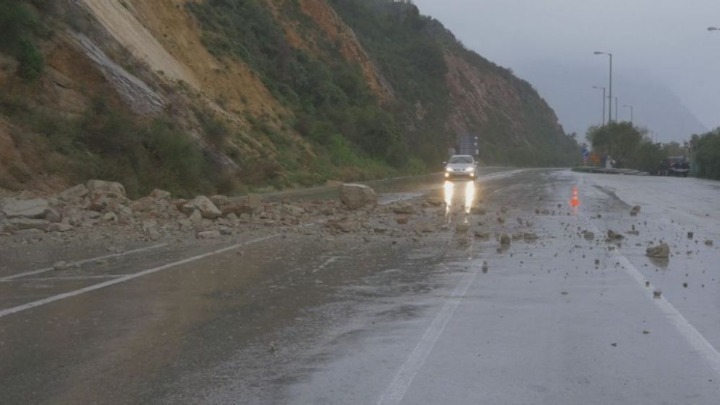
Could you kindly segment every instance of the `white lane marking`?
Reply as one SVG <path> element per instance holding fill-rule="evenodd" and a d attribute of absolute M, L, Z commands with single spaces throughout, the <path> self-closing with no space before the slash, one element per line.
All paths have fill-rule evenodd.
<path fill-rule="evenodd" d="M 21 280 L 15 280 L 21 282 L 32 282 L 55 281 L 77 281 L 97 279 L 109 279 L 128 276 L 130 274 L 112 274 L 110 275 L 97 275 L 75 276 L 44 277 L 30 278 L 24 278 Z"/>
<path fill-rule="evenodd" d="M 445 303 L 440 311 L 422 337 L 420 341 L 403 365 L 399 370 L 390 384 L 385 390 L 377 402 L 378 405 L 397 405 L 401 403 L 417 374 L 421 369 L 457 308 L 465 296 L 469 288 L 473 283 L 480 269 L 476 268 L 473 272 L 469 274 L 461 280 Z"/>
<path fill-rule="evenodd" d="M 95 261 L 118 257 L 130 254 L 143 252 L 167 246 L 167 242 L 159 244 L 118 253 L 81 260 L 68 263 L 69 267 L 83 264 Z M 45 273 L 53 270 L 53 267 L 48 267 L 42 269 L 20 273 L 5 277 L 0 278 L 0 282 L 6 282 L 15 280 L 19 278 Z"/>
<path fill-rule="evenodd" d="M 666 317 L 676 328 L 691 346 L 714 372 L 720 378 L 720 354 L 682 314 L 666 299 L 663 297 L 656 299 L 647 294 L 648 299 L 652 300 Z M 616 258 L 625 269 L 630 276 L 645 290 L 650 289 L 654 292 L 655 288 L 651 283 L 646 287 L 646 279 L 637 268 L 633 266 L 625 256 L 617 254 Z"/>
<path fill-rule="evenodd" d="M 167 264 L 115 279 L 93 285 L 80 289 L 57 295 L 11 308 L 0 310 L 0 318 L 37 307 L 57 301 L 76 296 L 93 291 L 132 280 L 141 277 L 178 266 L 196 261 L 241 247 L 275 238 L 280 236 L 280 234 L 273 235 L 237 244 L 227 247 Z"/>
<path fill-rule="evenodd" d="M 645 294 L 660 310 L 679 332 L 692 348 L 706 363 L 715 373 L 720 378 L 720 354 L 715 347 L 710 344 L 694 326 L 664 297 L 656 298 L 652 297 L 648 294 Z M 616 249 L 612 256 L 619 262 L 626 271 L 638 284 L 644 292 L 648 290 L 654 291 L 656 289 L 629 260 Z M 599 229 L 585 216 L 580 216 L 577 218 L 586 223 L 587 228 L 599 235 L 600 233 Z"/>
<path fill-rule="evenodd" d="M 329 258 L 325 261 L 325 262 L 312 271 L 312 273 L 315 273 L 322 270 L 328 266 L 329 265 L 336 261 L 341 257 L 338 256 L 333 256 Z"/>

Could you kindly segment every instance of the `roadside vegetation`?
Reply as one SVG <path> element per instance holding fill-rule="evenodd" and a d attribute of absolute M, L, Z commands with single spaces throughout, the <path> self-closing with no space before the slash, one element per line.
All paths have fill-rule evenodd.
<path fill-rule="evenodd" d="M 647 130 L 635 126 L 629 122 L 614 122 L 603 126 L 594 126 L 588 129 L 587 139 L 592 146 L 593 153 L 599 156 L 611 156 L 617 167 L 634 169 L 654 174 L 661 168 L 661 162 L 670 157 L 685 156 L 693 162 L 694 172 L 697 176 L 720 179 L 720 145 L 720 129 L 701 136 L 693 135 L 691 142 L 682 145 L 676 142 L 663 143 L 651 141 Z"/>
<path fill-rule="evenodd" d="M 689 147 L 693 165 L 693 174 L 699 177 L 717 180 L 720 180 L 720 128 L 701 135 L 693 135 L 689 143 Z"/>
<path fill-rule="evenodd" d="M 31 144 L 43 157 L 41 164 L 44 173 L 68 178 L 71 182 L 81 183 L 90 178 L 96 178 L 123 182 L 131 199 L 146 195 L 154 188 L 164 189 L 178 196 L 190 197 L 200 193 L 230 192 L 234 186 L 232 179 L 222 171 L 209 154 L 202 151 L 194 140 L 168 116 L 160 116 L 144 122 L 138 122 L 130 113 L 117 108 L 111 108 L 100 98 L 80 117 L 70 118 L 46 109 L 32 107 L 22 99 L 0 95 L 0 110 L 16 124 L 11 134 L 14 143 L 24 150 L 25 144 Z M 24 165 L 18 164 L 11 167 L 14 177 L 20 181 L 29 180 L 30 172 Z M 14 188 L 7 184 L 0 184 L 0 187 Z"/>

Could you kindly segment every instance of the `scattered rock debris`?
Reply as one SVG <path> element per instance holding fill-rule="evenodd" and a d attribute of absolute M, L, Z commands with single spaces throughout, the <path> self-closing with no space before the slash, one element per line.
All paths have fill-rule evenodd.
<path fill-rule="evenodd" d="M 660 290 L 657 290 L 653 291 L 653 298 L 656 299 L 660 299 L 662 296 L 662 291 Z"/>
<path fill-rule="evenodd" d="M 630 212 L 631 217 L 632 216 L 636 216 L 640 213 L 641 209 L 641 207 L 637 205 L 635 206 L 633 206 Z"/>

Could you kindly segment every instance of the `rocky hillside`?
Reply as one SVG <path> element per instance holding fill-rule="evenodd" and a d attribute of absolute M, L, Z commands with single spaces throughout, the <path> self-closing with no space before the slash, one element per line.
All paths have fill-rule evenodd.
<path fill-rule="evenodd" d="M 245 191 L 265 186 L 281 187 L 317 184 L 330 179 L 353 180 L 435 169 L 461 134 L 476 134 L 480 140 L 481 158 L 487 163 L 526 165 L 561 165 L 574 158 L 576 146 L 561 130 L 554 113 L 529 84 L 465 48 L 437 21 L 421 15 L 412 3 L 383 0 L 0 0 L 0 189 L 56 192 L 95 177 L 124 183 L 129 196 L 140 197 L 158 186 L 180 196 Z"/>

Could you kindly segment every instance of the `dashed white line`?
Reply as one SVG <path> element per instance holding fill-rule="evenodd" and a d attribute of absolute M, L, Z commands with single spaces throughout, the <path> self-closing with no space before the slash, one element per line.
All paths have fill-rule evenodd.
<path fill-rule="evenodd" d="M 117 253 L 71 262 L 68 265 L 69 267 L 106 259 L 128 255 L 130 254 L 143 252 L 167 246 L 166 242 L 150 246 Z M 6 282 L 29 276 L 45 273 L 53 270 L 53 267 L 48 267 L 42 269 L 20 273 L 0 278 L 0 282 Z"/>
<path fill-rule="evenodd" d="M 60 294 L 43 299 L 7 309 L 0 310 L 0 318 L 68 298 L 74 297 L 82 294 L 125 282 L 151 274 L 196 261 L 215 255 L 219 254 L 252 244 L 279 237 L 280 234 L 273 235 L 237 244 L 196 256 L 142 271 L 129 275 L 93 285 L 80 289 Z"/>

